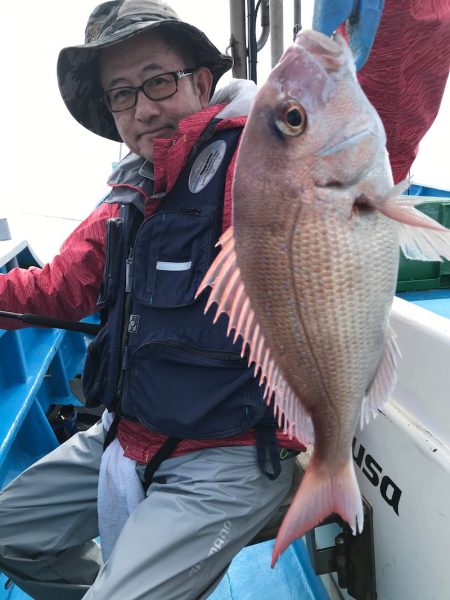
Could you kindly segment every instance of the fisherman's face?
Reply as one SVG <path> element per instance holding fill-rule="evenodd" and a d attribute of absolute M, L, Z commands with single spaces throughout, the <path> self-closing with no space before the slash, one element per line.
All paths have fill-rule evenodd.
<path fill-rule="evenodd" d="M 137 102 L 135 106 L 119 112 L 112 112 L 117 129 L 124 143 L 135 153 L 152 162 L 154 142 L 155 138 L 169 138 L 177 131 L 179 120 L 202 109 L 208 104 L 213 77 L 208 69 L 200 67 L 193 74 L 179 79 L 177 92 L 172 97 L 156 101 L 150 99 L 140 90 L 137 96 Z M 148 32 L 101 51 L 99 64 L 101 85 L 105 91 L 126 86 L 139 86 L 150 78 L 164 73 L 186 69 L 194 66 L 189 64 L 156 33 Z"/>

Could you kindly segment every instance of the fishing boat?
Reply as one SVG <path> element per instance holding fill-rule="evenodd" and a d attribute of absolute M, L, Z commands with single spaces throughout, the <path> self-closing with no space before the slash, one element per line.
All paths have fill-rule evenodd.
<path fill-rule="evenodd" d="M 274 569 L 270 569 L 274 537 L 308 463 L 309 453 L 297 457 L 296 475 L 292 490 L 279 512 L 254 540 L 235 557 L 226 574 L 210 597 L 214 600 L 423 600 L 445 600 L 450 598 L 450 574 L 447 564 L 450 553 L 450 395 L 447 378 L 450 361 L 450 263 L 409 261 L 403 255 L 400 261 L 396 296 L 393 304 L 391 324 L 397 334 L 402 357 L 398 366 L 398 382 L 389 403 L 372 422 L 357 431 L 353 443 L 353 455 L 359 484 L 364 500 L 365 528 L 355 537 L 346 525 L 335 515 L 294 543 L 283 553 Z M 83 425 L 83 404 L 80 389 L 87 346 L 98 328 L 95 317 L 81 324 L 34 321 L 35 325 L 14 331 L 0 330 L 0 488 Z M 231 50 L 235 60 L 233 76 L 257 80 L 258 52 L 271 37 L 273 63 L 277 61 L 283 49 L 283 28 L 282 1 L 230 0 Z M 0 217 L 0 274 L 17 267 L 43 266 L 33 233 L 33 227 L 26 233 L 6 213 Z M 424 197 L 423 210 L 448 227 L 450 223 L 450 179 L 423 176 L 413 180 L 407 193 Z M 28 600 L 28 596 L 0 573 L 0 600 Z M 40 215 L 39 224 L 50 231 L 69 226 L 55 218 Z M 293 32 L 301 30 L 301 6 L 299 1 L 293 1 Z M 10 315 L 17 319 L 33 324 L 33 315 Z M 450 104 L 448 96 L 441 109 L 445 111 Z M 261 14 L 261 25 L 257 35 L 257 19 Z"/>

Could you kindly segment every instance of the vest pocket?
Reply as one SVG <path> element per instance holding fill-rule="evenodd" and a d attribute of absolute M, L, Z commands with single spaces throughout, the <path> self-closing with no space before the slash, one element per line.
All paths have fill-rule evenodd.
<path fill-rule="evenodd" d="M 135 244 L 132 268 L 132 282 L 131 287 L 133 299 L 143 305 L 164 308 L 168 308 L 187 305 L 195 301 L 195 293 L 212 259 L 216 240 L 214 222 L 218 211 L 213 205 L 196 208 L 182 208 L 177 211 L 158 213 L 145 221 L 138 233 Z"/>
<path fill-rule="evenodd" d="M 179 338 L 148 341 L 138 348 L 130 361 L 128 379 L 122 405 L 124 413 L 133 416 L 150 429 L 167 435 L 194 439 L 227 437 L 249 430 L 264 414 L 263 389 L 253 377 L 253 369 L 247 368 L 247 361 L 234 352 L 217 351 L 196 347 Z"/>

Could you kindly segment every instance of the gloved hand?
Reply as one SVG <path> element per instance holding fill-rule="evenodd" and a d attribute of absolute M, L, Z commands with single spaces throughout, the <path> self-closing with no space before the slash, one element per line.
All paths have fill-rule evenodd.
<path fill-rule="evenodd" d="M 329 36 L 346 20 L 346 27 L 357 71 L 363 66 L 369 55 L 383 11 L 384 0 L 315 0 L 313 19 L 313 29 L 321 32 Z"/>

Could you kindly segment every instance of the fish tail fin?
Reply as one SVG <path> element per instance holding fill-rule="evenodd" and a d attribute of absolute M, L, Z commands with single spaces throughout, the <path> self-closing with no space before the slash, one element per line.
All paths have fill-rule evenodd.
<path fill-rule="evenodd" d="M 314 455 L 278 533 L 272 555 L 272 567 L 274 567 L 281 553 L 296 539 L 301 537 L 331 514 L 337 512 L 350 526 L 354 534 L 358 531 L 362 531 L 364 518 L 362 500 L 355 474 L 352 457 L 336 472 L 331 473 L 320 461 L 315 460 Z"/>

